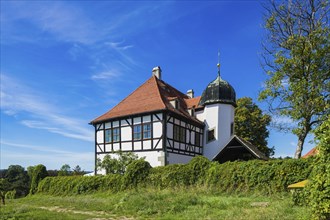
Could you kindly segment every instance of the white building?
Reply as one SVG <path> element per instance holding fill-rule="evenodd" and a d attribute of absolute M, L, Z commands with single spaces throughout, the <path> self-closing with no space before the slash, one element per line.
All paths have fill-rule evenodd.
<path fill-rule="evenodd" d="M 209 159 L 224 162 L 229 160 L 267 159 L 256 147 L 234 135 L 234 113 L 236 105 L 236 94 L 232 86 L 221 78 L 219 70 L 217 78 L 208 85 L 201 96 L 195 97 L 192 89 L 184 94 L 162 80 L 160 67 L 155 67 L 152 72 L 152 76 L 144 83 L 109 111 L 90 122 L 95 128 L 95 163 L 98 158 L 102 159 L 107 154 L 114 156 L 114 152 L 119 151 L 125 152 L 129 151 L 135 153 L 140 157 L 144 157 L 153 166 L 161 166 L 178 163 L 188 163 L 195 155 L 203 155 Z"/>

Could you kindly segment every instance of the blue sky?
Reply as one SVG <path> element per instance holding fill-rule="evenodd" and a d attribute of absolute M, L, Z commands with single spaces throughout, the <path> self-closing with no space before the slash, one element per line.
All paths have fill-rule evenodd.
<path fill-rule="evenodd" d="M 91 120 L 107 111 L 149 78 L 153 67 L 161 66 L 164 80 L 183 92 L 193 88 L 196 96 L 200 95 L 209 82 L 217 76 L 218 48 L 221 54 L 221 76 L 235 88 L 238 98 L 246 96 L 252 97 L 256 101 L 266 76 L 263 72 L 260 64 L 261 42 L 265 34 L 262 27 L 263 19 L 263 9 L 260 2 L 256 1 L 185 1 L 181 2 L 169 1 L 154 2 L 150 1 L 127 2 L 117 1 L 1 1 L 1 170 L 12 164 L 18 164 L 26 167 L 31 165 L 44 164 L 49 169 L 59 169 L 64 164 L 68 164 L 72 167 L 79 165 L 85 170 L 93 170 L 94 160 L 94 128 L 88 124 Z M 270 129 L 269 147 L 275 146 L 276 152 L 275 156 L 293 156 L 297 140 L 295 136 Z M 311 149 L 314 144 L 306 143 L 303 153 Z M 266 109 L 265 103 L 257 103 L 261 108 Z M 285 117 L 276 120 L 288 121 Z"/>

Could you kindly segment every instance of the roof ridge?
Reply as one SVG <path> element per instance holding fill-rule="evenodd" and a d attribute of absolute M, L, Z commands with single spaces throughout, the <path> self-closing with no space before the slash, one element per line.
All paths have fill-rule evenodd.
<path fill-rule="evenodd" d="M 166 83 L 166 86 L 172 87 L 170 88 L 174 90 L 184 97 L 181 98 L 186 99 L 185 97 L 187 97 L 188 100 L 190 98 L 186 95 L 188 94 L 185 94 L 174 87 L 168 83 L 162 80 L 161 80 L 165 85 Z"/>
<path fill-rule="evenodd" d="M 168 109 L 166 104 L 165 103 L 162 95 L 160 91 L 159 84 L 158 86 L 158 81 L 159 79 L 157 77 L 153 75 L 152 77 L 155 81 L 157 89 L 157 93 L 160 98 L 165 109 Z"/>

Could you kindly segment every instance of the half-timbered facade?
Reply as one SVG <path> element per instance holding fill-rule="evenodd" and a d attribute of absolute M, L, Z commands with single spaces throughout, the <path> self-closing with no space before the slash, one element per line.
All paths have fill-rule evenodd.
<path fill-rule="evenodd" d="M 91 122 L 95 129 L 95 164 L 98 159 L 102 160 L 105 155 L 109 154 L 116 158 L 115 152 L 134 152 L 139 157 L 143 157 L 153 166 L 163 166 L 169 164 L 189 162 L 194 156 L 203 155 L 210 159 L 219 158 L 218 154 L 225 148 L 225 144 L 231 139 L 234 134 L 233 126 L 234 124 L 234 111 L 236 104 L 236 98 L 234 89 L 218 75 L 217 79 L 211 82 L 200 97 L 194 97 L 193 91 L 191 90 L 184 94 L 162 80 L 160 67 L 154 67 L 152 76 L 144 83 L 112 109 Z"/>

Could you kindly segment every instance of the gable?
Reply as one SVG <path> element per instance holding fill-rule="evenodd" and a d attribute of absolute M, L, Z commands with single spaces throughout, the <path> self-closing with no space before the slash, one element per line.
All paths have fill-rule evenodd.
<path fill-rule="evenodd" d="M 268 160 L 268 156 L 267 158 L 257 147 L 253 145 L 249 142 L 235 135 L 231 138 L 231 139 L 225 146 L 213 159 L 213 161 L 217 161 L 221 163 L 223 163 L 227 161 L 244 160 L 257 159 Z"/>

